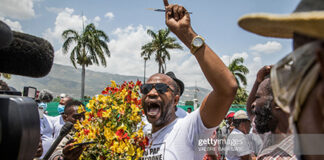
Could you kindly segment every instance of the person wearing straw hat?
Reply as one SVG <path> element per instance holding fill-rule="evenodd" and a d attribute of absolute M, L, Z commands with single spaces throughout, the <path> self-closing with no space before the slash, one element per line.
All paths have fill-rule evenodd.
<path fill-rule="evenodd" d="M 274 99 L 277 104 L 281 108 L 287 113 L 291 114 L 291 123 L 290 127 L 294 128 L 295 133 L 302 134 L 316 133 L 320 134 L 324 133 L 324 47 L 323 43 L 324 37 L 324 0 L 301 0 L 294 12 L 288 15 L 262 14 L 252 14 L 246 15 L 240 18 L 238 23 L 243 29 L 263 36 L 283 38 L 292 38 L 294 51 L 275 64 L 271 70 L 271 85 L 273 89 Z M 309 137 L 299 136 L 295 145 L 295 153 L 301 156 L 302 159 L 324 159 L 324 145 L 318 144 L 316 140 Z"/>
<path fill-rule="evenodd" d="M 235 111 L 233 122 L 234 127 L 235 127 L 231 133 L 228 137 L 226 143 L 225 151 L 225 155 L 227 160 L 246 160 L 250 159 L 254 156 L 252 151 L 250 147 L 250 143 L 248 138 L 247 135 L 249 132 L 251 125 L 250 126 L 251 123 L 246 112 L 244 110 L 240 110 L 236 112 Z"/>

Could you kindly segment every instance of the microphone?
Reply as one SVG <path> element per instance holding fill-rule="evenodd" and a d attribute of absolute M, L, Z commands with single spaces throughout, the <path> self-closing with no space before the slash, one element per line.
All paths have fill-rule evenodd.
<path fill-rule="evenodd" d="M 43 158 L 43 160 L 48 160 L 49 158 L 52 154 L 61 141 L 70 131 L 72 129 L 73 125 L 71 122 L 66 122 L 62 128 L 61 127 L 60 133 L 56 140 L 53 143 Z"/>
<path fill-rule="evenodd" d="M 3 22 L 1 20 L 0 22 L 0 48 L 2 48 L 8 46 L 11 42 L 13 38 L 12 32 L 9 26 Z"/>
<path fill-rule="evenodd" d="M 9 46 L 1 48 L 0 45 L 0 72 L 25 76 L 37 78 L 46 76 L 50 71 L 52 67 L 54 58 L 54 51 L 52 45 L 46 40 L 38 37 L 23 33 L 19 32 L 12 31 L 13 39 Z"/>

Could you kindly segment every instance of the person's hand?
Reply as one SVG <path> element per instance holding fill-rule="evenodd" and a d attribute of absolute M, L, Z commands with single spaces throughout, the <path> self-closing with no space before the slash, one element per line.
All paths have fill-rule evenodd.
<path fill-rule="evenodd" d="M 190 44 L 192 40 L 196 35 L 193 30 L 191 26 L 189 12 L 182 6 L 170 4 L 169 6 L 168 0 L 163 0 L 166 12 L 165 13 L 166 24 L 173 33 L 186 45 L 190 48 Z"/>
<path fill-rule="evenodd" d="M 42 140 L 40 135 L 40 139 L 37 150 L 35 154 L 35 157 L 41 157 L 41 156 L 43 153 Z"/>
<path fill-rule="evenodd" d="M 272 66 L 273 65 L 267 65 L 263 67 L 258 71 L 257 76 L 256 82 L 257 81 L 259 83 L 261 83 L 268 74 L 269 76 Z"/>
<path fill-rule="evenodd" d="M 62 153 L 63 151 L 63 156 L 64 160 L 75 160 L 79 159 L 79 158 L 83 151 L 85 147 L 85 145 L 78 146 L 76 147 L 71 143 L 69 144 L 68 144 L 64 147 Z"/>

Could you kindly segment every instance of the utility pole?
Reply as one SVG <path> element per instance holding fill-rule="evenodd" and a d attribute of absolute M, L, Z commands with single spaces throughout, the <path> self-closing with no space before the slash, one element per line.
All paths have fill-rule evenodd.
<path fill-rule="evenodd" d="M 145 84 L 146 70 L 146 61 L 148 60 L 148 56 L 146 54 L 144 57 L 144 78 L 142 79 L 144 79 L 143 83 Z"/>

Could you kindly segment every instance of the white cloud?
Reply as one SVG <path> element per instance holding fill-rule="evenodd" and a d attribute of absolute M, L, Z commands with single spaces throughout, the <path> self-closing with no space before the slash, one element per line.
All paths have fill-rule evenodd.
<path fill-rule="evenodd" d="M 1 0 L 0 11 L 0 16 L 12 18 L 19 19 L 26 19 L 31 18 L 35 16 L 35 13 L 33 7 L 33 0 Z"/>
<path fill-rule="evenodd" d="M 252 88 L 256 78 L 257 74 L 257 73 L 262 66 L 263 66 L 261 57 L 253 57 L 252 61 L 251 59 L 250 61 L 247 65 L 247 66 L 249 70 L 249 72 L 246 76 L 248 85 L 247 86 L 247 91 L 250 92 Z"/>
<path fill-rule="evenodd" d="M 82 29 L 82 23 L 83 25 L 82 16 L 80 15 L 73 15 L 74 9 L 69 8 L 65 8 L 63 11 L 59 12 L 56 18 L 55 25 L 55 27 L 53 28 L 49 28 L 43 33 L 43 37 L 52 43 L 56 42 L 58 41 L 62 43 L 62 39 L 61 34 L 62 34 L 64 30 L 71 29 L 78 31 L 81 31 Z M 83 15 L 84 22 L 86 25 L 87 20 L 88 19 L 84 16 Z"/>
<path fill-rule="evenodd" d="M 250 47 L 250 50 L 261 53 L 264 53 L 269 54 L 277 52 L 281 50 L 282 49 L 282 45 L 279 42 L 275 41 L 268 41 L 267 43 L 263 44 L 257 44 L 254 46 Z"/>
<path fill-rule="evenodd" d="M 114 31 L 113 34 L 116 38 L 111 40 L 108 44 L 109 49 L 111 54 L 111 58 L 107 58 L 107 67 L 105 68 L 101 66 L 96 66 L 94 65 L 86 69 L 88 69 L 96 71 L 113 73 L 127 75 L 137 75 L 135 76 L 143 75 L 143 69 L 144 61 L 141 56 L 140 58 L 141 46 L 149 41 L 150 37 L 146 33 L 146 29 L 149 27 L 144 27 L 140 25 L 136 27 L 130 26 L 123 28 L 119 28 Z M 56 51 L 55 58 L 54 62 L 59 64 L 68 65 L 72 65 L 70 61 L 68 55 L 63 55 L 61 49 Z M 112 35 L 107 35 L 110 37 Z M 148 66 L 150 65 L 148 61 Z"/>
<path fill-rule="evenodd" d="M 224 55 L 220 57 L 226 66 L 228 66 L 231 62 L 232 61 L 236 58 L 243 57 L 245 61 L 247 60 L 249 56 L 248 56 L 247 52 L 243 52 L 241 53 L 235 53 L 231 56 L 227 55 Z"/>
<path fill-rule="evenodd" d="M 9 19 L 3 18 L 5 17 L 0 17 L 0 20 L 7 24 L 11 29 L 12 30 L 16 31 L 23 32 L 21 24 L 17 21 L 13 21 Z"/>
<path fill-rule="evenodd" d="M 63 9 L 65 8 L 48 7 L 46 7 L 46 10 L 49 12 L 57 14 L 65 10 Z"/>
<path fill-rule="evenodd" d="M 95 26 L 99 26 L 99 21 L 100 23 L 101 19 L 99 16 L 97 16 L 93 19 L 93 24 L 94 22 Z"/>
<path fill-rule="evenodd" d="M 107 72 L 117 74 L 139 76 L 143 77 L 144 71 L 144 62 L 143 57 L 140 56 L 142 46 L 151 40 L 151 38 L 146 32 L 147 29 L 152 29 L 151 27 L 139 25 L 135 27 L 134 26 L 130 26 L 123 28 L 118 28 L 112 33 L 115 38 L 111 40 L 108 44 L 111 53 L 111 57 L 107 59 L 107 67 L 97 66 L 93 65 L 88 68 L 86 68 L 94 71 Z M 194 86 L 197 81 L 197 85 L 206 88 L 211 88 L 209 84 L 203 74 L 194 56 L 191 55 L 188 49 L 185 48 L 184 50 L 174 50 L 170 51 L 171 56 L 171 60 L 167 62 L 167 71 L 173 71 L 176 75 L 178 77 L 183 80 L 186 86 Z M 149 60 L 148 60 L 146 64 L 146 77 L 158 72 L 158 66 L 153 57 Z M 65 65 L 72 65 L 69 59 L 68 55 L 63 55 L 61 50 L 55 52 L 55 58 L 54 62 Z M 179 40 L 178 43 L 182 44 Z"/>
<path fill-rule="evenodd" d="M 106 68 L 98 66 L 93 66 L 89 67 L 89 69 L 97 71 L 113 73 L 127 75 L 134 75 L 138 76 L 143 75 L 144 59 L 140 56 L 141 50 L 141 46 L 149 41 L 150 37 L 146 33 L 146 29 L 149 27 L 144 27 L 140 25 L 136 27 L 130 26 L 123 28 L 118 28 L 112 33 L 115 38 L 111 40 L 108 44 L 109 49 L 111 54 L 111 57 L 107 59 L 107 66 Z M 147 73 L 149 73 L 151 63 L 147 62 Z"/>
<path fill-rule="evenodd" d="M 114 18 L 114 14 L 112 12 L 108 12 L 103 16 L 109 19 L 110 20 L 112 20 Z"/>

